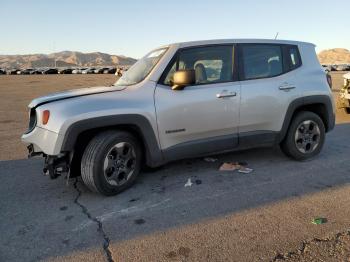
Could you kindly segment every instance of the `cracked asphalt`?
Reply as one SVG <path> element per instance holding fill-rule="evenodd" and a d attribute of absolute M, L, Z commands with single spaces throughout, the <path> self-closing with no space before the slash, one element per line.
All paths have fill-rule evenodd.
<path fill-rule="evenodd" d="M 152 172 L 145 172 L 140 175 L 135 186 L 115 197 L 104 197 L 90 192 L 79 179 L 70 179 L 68 186 L 63 176 L 53 181 L 41 174 L 42 162 L 41 158 L 10 160 L 12 152 L 1 152 L 6 160 L 0 161 L 0 261 L 220 261 L 350 261 L 350 205 L 349 201 L 350 185 L 350 139 L 350 116 L 338 116 L 336 129 L 328 134 L 323 151 L 317 158 L 306 162 L 295 162 L 284 156 L 278 148 L 268 149 L 256 149 L 216 156 L 219 160 L 214 163 L 209 163 L 200 158 L 174 162 Z M 250 174 L 244 174 L 218 171 L 219 164 L 226 161 L 246 161 L 254 171 Z M 314 217 L 325 217 L 329 221 L 325 224 L 315 225 L 310 222 Z M 1 137 L 7 127 L 0 125 L 1 150 L 6 149 L 6 137 Z M 194 184 L 190 187 L 184 187 L 189 177 Z M 2 114 L 0 123 L 7 121 Z M 18 156 L 24 153 L 18 149 Z"/>
<path fill-rule="evenodd" d="M 154 172 L 142 174 L 133 188 L 117 196 L 108 198 L 89 192 L 79 180 L 72 180 L 67 187 L 63 177 L 53 181 L 41 174 L 41 159 L 0 161 L 1 179 L 0 261 L 70 260 L 105 261 L 188 261 L 219 260 L 241 261 L 272 260 L 280 254 L 299 249 L 300 243 L 309 238 L 321 238 L 332 232 L 338 233 L 348 230 L 350 213 L 348 198 L 350 191 L 350 144 L 345 143 L 350 132 L 350 124 L 336 125 L 334 132 L 328 134 L 323 153 L 313 161 L 295 162 L 285 157 L 278 148 L 251 150 L 218 156 L 218 162 L 208 163 L 200 159 L 185 160 L 169 164 Z M 217 171 L 219 164 L 227 160 L 247 161 L 254 170 L 251 174 L 228 173 Z M 318 226 L 311 224 L 311 219 L 316 216 L 326 216 L 329 223 Z M 183 187 L 188 178 L 202 181 L 189 187 Z"/>

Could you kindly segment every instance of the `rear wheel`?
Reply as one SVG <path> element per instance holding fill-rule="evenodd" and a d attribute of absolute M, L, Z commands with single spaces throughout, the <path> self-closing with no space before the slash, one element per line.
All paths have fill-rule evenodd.
<path fill-rule="evenodd" d="M 109 196 L 118 194 L 129 187 L 133 184 L 140 170 L 142 155 L 140 146 L 136 138 L 129 133 L 121 131 L 115 131 L 111 130 L 99 134 L 91 140 L 84 152 L 81 163 L 81 172 L 83 181 L 90 190 Z"/>
<path fill-rule="evenodd" d="M 310 112 L 306 111 L 302 111 L 297 114 L 293 119 L 290 126 L 286 136 L 284 140 L 281 144 L 281 148 L 284 153 L 289 156 L 297 160 L 305 160 L 313 157 L 319 154 L 323 146 L 325 139 L 325 128 L 324 124 L 322 120 L 317 114 Z"/>

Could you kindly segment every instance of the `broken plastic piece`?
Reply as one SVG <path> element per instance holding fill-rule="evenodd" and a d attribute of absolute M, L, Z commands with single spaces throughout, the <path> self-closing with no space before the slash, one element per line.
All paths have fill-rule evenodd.
<path fill-rule="evenodd" d="M 234 171 L 238 169 L 240 169 L 241 165 L 240 167 L 239 163 L 224 163 L 220 166 L 219 171 Z"/>
<path fill-rule="evenodd" d="M 327 221 L 327 218 L 317 217 L 319 218 L 314 218 L 312 221 L 313 224 L 318 225 L 327 223 L 328 219 Z"/>
<path fill-rule="evenodd" d="M 191 187 L 193 183 L 192 184 L 191 178 L 189 178 L 184 186 L 185 187 Z"/>
<path fill-rule="evenodd" d="M 239 170 L 237 171 L 241 173 L 248 174 L 250 173 L 254 170 L 252 169 L 247 167 L 241 166 Z"/>
<path fill-rule="evenodd" d="M 211 157 L 207 157 L 203 159 L 205 160 L 204 161 L 211 163 L 215 162 L 219 159 Z"/>

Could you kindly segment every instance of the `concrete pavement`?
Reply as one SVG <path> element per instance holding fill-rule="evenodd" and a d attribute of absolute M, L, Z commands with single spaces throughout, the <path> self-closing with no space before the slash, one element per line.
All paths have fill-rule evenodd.
<path fill-rule="evenodd" d="M 347 200 L 350 192 L 350 145 L 349 141 L 350 124 L 341 124 L 328 134 L 324 148 L 320 156 L 308 162 L 295 162 L 285 157 L 278 149 L 257 149 L 216 156 L 220 159 L 214 163 L 208 163 L 200 159 L 185 160 L 169 164 L 154 172 L 141 174 L 135 186 L 118 196 L 106 198 L 88 191 L 80 181 L 71 181 L 67 187 L 63 178 L 52 180 L 41 175 L 42 159 L 0 161 L 0 176 L 2 180 L 0 187 L 0 261 L 72 260 L 103 261 L 197 261 L 201 260 L 232 261 L 273 260 L 278 254 L 297 249 L 305 239 L 349 230 L 350 205 Z M 222 172 L 216 170 L 223 161 L 246 161 L 255 172 L 249 174 Z M 310 224 L 311 218 L 320 215 L 327 216 L 329 221 L 326 225 L 316 226 Z M 189 177 L 194 184 L 190 187 L 183 187 Z"/>

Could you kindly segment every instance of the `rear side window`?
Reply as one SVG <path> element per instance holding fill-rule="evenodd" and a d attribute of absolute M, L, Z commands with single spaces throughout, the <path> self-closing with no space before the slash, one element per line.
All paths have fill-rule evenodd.
<path fill-rule="evenodd" d="M 297 46 L 288 46 L 287 49 L 287 54 L 289 61 L 289 71 L 293 70 L 301 66 L 301 61 L 299 51 Z"/>
<path fill-rule="evenodd" d="M 265 78 L 273 77 L 282 74 L 283 72 L 282 49 L 280 45 L 258 44 L 242 44 L 241 47 L 241 72 L 245 80 Z"/>

